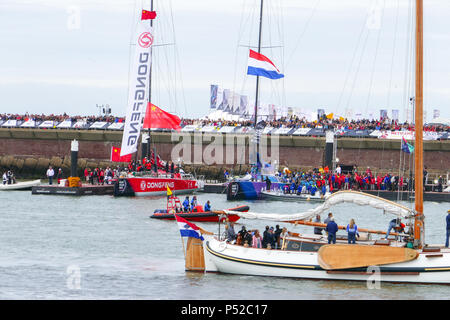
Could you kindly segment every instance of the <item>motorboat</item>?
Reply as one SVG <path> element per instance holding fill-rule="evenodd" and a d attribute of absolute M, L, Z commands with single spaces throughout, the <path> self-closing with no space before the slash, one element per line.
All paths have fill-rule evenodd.
<path fill-rule="evenodd" d="M 226 219 L 231 222 L 235 222 L 241 218 L 235 214 L 224 215 L 224 211 L 213 210 L 209 211 L 204 211 L 204 208 L 200 205 L 195 206 L 192 210 L 188 212 L 184 212 L 180 201 L 177 197 L 172 195 L 168 197 L 166 209 L 156 209 L 153 214 L 150 218 L 166 220 L 175 220 L 175 214 L 189 221 L 202 222 L 218 222 L 220 218 L 222 222 Z M 249 206 L 245 205 L 241 205 L 228 210 L 232 211 L 241 212 L 246 212 L 249 210 Z"/>
<path fill-rule="evenodd" d="M 266 200 L 289 201 L 297 201 L 302 202 L 306 201 L 317 202 L 323 202 L 332 194 L 328 192 L 324 195 L 317 191 L 314 195 L 307 193 L 299 193 L 301 194 L 293 193 L 285 193 L 281 191 L 273 190 L 269 191 L 265 190 L 261 192 L 261 198 Z"/>
<path fill-rule="evenodd" d="M 0 186 L 0 190 L 4 191 L 21 190 L 31 190 L 33 186 L 38 186 L 41 184 L 41 180 L 39 179 L 35 180 L 29 181 L 18 182 L 10 184 L 1 184 Z"/>

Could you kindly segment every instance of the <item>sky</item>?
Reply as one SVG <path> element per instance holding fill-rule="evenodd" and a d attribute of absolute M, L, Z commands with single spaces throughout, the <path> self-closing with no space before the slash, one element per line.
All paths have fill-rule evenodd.
<path fill-rule="evenodd" d="M 406 120 L 406 109 L 413 94 L 412 17 L 412 0 L 266 0 L 263 10 L 262 53 L 269 57 L 286 76 L 281 80 L 261 79 L 260 98 L 262 103 L 288 106 L 306 112 L 313 112 L 320 108 L 344 116 L 353 117 L 357 114 L 379 116 L 379 109 L 400 110 L 400 120 Z M 130 58 L 133 52 L 132 36 L 141 8 L 150 9 L 150 0 L 1 0 L 0 5 L 0 113 L 92 115 L 100 114 L 97 105 L 110 105 L 113 115 L 125 116 L 127 102 Z M 155 44 L 153 53 L 152 102 L 162 108 L 186 118 L 203 117 L 209 113 L 210 85 L 215 84 L 255 99 L 255 77 L 246 75 L 248 49 L 258 44 L 259 0 L 154 0 L 154 6 L 158 16 L 154 22 Z M 450 2 L 446 0 L 425 0 L 425 37 L 424 106 L 427 120 L 432 120 L 434 110 L 439 110 L 441 117 L 450 118 Z"/>

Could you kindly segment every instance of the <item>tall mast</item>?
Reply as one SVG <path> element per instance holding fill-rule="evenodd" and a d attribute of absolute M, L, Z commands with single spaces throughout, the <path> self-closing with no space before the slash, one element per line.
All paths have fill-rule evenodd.
<path fill-rule="evenodd" d="M 151 91 L 152 79 L 152 69 L 153 63 L 151 63 L 150 66 L 149 74 L 148 99 L 148 103 L 151 103 L 151 97 L 152 89 Z M 151 157 L 151 128 L 148 128 L 148 132 L 147 151 L 147 157 Z M 155 151 L 154 149 L 154 162 L 156 170 L 155 170 L 157 173 L 156 149 Z M 150 9 L 150 11 L 154 11 L 154 2 L 155 1 L 151 0 Z M 152 62 L 152 47 L 151 45 L 149 49 L 150 51 L 150 59 Z M 153 27 L 153 19 L 150 19 L 150 26 Z M 151 161 L 151 158 L 147 160 Z"/>
<path fill-rule="evenodd" d="M 261 0 L 260 9 L 259 31 L 258 48 L 258 53 L 262 52 L 261 51 L 261 41 L 262 37 L 261 36 L 262 32 L 262 28 L 263 8 L 263 0 Z M 256 76 L 256 86 L 255 105 L 255 117 L 254 126 L 256 130 L 257 120 L 258 101 L 259 99 L 259 76 Z"/>
<path fill-rule="evenodd" d="M 420 249 L 423 245 L 424 218 L 423 211 L 423 153 L 423 0 L 416 0 L 416 54 L 415 77 L 415 205 L 416 217 L 414 223 L 414 244 Z"/>

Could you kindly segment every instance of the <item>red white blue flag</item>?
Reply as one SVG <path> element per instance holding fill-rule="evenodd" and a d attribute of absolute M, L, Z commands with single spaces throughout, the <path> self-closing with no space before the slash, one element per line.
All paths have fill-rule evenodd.
<path fill-rule="evenodd" d="M 201 234 L 199 228 L 195 225 L 189 222 L 185 219 L 175 214 L 175 217 L 179 227 L 181 236 L 184 237 L 190 237 L 199 239 L 203 241 L 204 239 Z"/>
<path fill-rule="evenodd" d="M 270 59 L 265 56 L 250 49 L 249 57 L 248 62 L 248 69 L 247 74 L 249 75 L 262 76 L 271 79 L 279 79 L 285 77 L 274 64 Z"/>

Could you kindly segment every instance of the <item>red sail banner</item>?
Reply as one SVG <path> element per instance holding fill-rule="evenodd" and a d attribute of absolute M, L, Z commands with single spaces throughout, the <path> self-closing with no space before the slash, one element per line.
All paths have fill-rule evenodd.
<path fill-rule="evenodd" d="M 168 113 L 156 106 L 151 103 L 148 103 L 144 120 L 143 128 L 150 129 L 167 129 L 180 130 L 181 128 L 180 123 L 182 122 L 178 116 Z"/>

